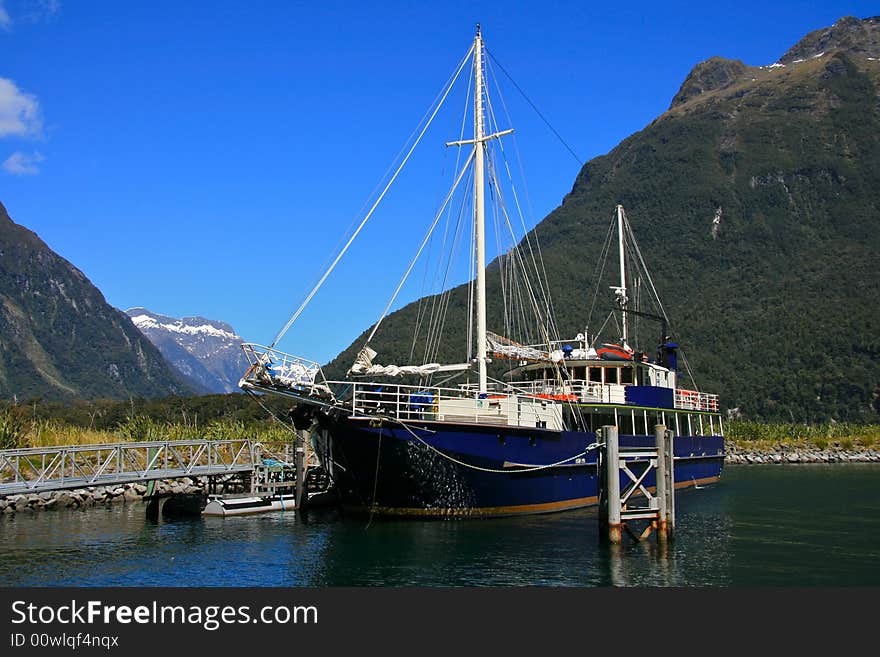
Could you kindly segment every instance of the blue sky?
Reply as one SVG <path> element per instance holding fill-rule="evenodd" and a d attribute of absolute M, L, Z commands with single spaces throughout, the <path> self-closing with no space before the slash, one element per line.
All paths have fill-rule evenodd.
<path fill-rule="evenodd" d="M 0 0 L 0 199 L 14 220 L 39 234 L 49 246 L 80 268 L 116 307 L 143 306 L 172 316 L 201 315 L 227 321 L 247 340 L 268 343 L 304 297 L 354 222 L 362 218 L 361 208 L 441 86 L 467 50 L 480 21 L 487 47 L 583 161 L 604 153 L 664 111 L 692 66 L 716 54 L 759 66 L 775 62 L 797 39 L 846 15 L 865 17 L 880 13 L 872 2 L 629 3 L 623 8 L 584 2 L 259 2 L 116 2 L 57 0 Z M 416 174 L 405 172 L 348 257 L 280 346 L 300 355 L 326 362 L 376 319 L 417 246 L 443 191 L 439 163 L 461 111 L 458 107 L 425 136 Z M 523 162 L 532 226 L 561 202 L 581 166 L 509 85 L 504 89 Z M 406 288 L 395 308 L 420 293 Z"/>

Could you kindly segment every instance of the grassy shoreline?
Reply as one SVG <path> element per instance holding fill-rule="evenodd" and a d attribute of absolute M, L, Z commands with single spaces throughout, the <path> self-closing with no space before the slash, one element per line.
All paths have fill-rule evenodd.
<path fill-rule="evenodd" d="M 10 409 L 0 410 L 0 449 L 104 444 L 123 442 L 208 439 L 255 439 L 267 445 L 277 445 L 291 442 L 294 438 L 293 427 L 271 417 L 264 420 L 249 421 L 223 416 L 207 420 L 165 421 L 143 414 L 129 416 L 112 427 L 102 428 L 83 426 L 60 419 L 23 416 Z"/>
<path fill-rule="evenodd" d="M 747 421 L 729 422 L 726 427 L 725 440 L 728 450 L 768 453 L 788 452 L 793 450 L 838 451 L 880 450 L 880 424 L 827 423 L 810 425 L 794 423 L 763 423 Z"/>
<path fill-rule="evenodd" d="M 96 417 L 95 413 L 48 412 L 43 408 L 22 405 L 0 407 L 0 449 L 70 445 L 82 445 L 147 440 L 228 439 L 251 438 L 267 444 L 283 444 L 293 440 L 292 427 L 274 418 L 284 418 L 284 410 L 278 407 L 271 409 L 275 416 L 271 416 L 251 400 L 236 400 L 231 405 L 227 399 L 222 406 L 192 408 L 174 407 L 170 413 L 167 406 L 131 405 L 127 414 L 104 414 Z M 725 438 L 728 450 L 736 452 L 775 453 L 803 450 L 825 451 L 880 450 L 880 424 L 828 423 L 819 424 L 769 423 L 739 420 L 726 423 Z"/>

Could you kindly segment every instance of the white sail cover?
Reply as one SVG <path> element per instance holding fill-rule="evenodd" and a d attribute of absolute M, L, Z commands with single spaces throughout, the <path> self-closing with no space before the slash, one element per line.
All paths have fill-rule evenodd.
<path fill-rule="evenodd" d="M 348 374 L 382 376 L 395 376 L 410 375 L 427 376 L 439 372 L 465 370 L 471 368 L 469 364 L 442 365 L 438 363 L 432 363 L 420 365 L 373 365 L 372 360 L 378 353 L 366 345 L 359 353 L 354 363 L 350 369 Z"/>
<path fill-rule="evenodd" d="M 557 362 L 562 360 L 562 352 L 552 354 L 541 350 L 518 343 L 508 338 L 490 332 L 486 334 L 489 350 L 497 357 L 501 357 L 516 360 L 528 360 L 542 362 Z"/>

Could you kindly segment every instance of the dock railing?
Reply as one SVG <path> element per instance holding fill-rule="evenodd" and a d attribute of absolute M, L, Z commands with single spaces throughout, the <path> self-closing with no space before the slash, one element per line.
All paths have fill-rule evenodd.
<path fill-rule="evenodd" d="M 157 441 L 0 450 L 0 495 L 5 495 L 77 488 L 102 485 L 116 485 L 170 478 L 220 475 L 251 471 L 260 461 L 260 444 L 250 439 L 230 439 L 226 440 L 201 440 Z"/>

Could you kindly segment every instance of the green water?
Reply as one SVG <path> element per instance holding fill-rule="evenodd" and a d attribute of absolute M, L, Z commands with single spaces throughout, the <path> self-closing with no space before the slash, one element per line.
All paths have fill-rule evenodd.
<path fill-rule="evenodd" d="M 158 524 L 146 521 L 142 504 L 78 511 L 57 511 L 0 518 L 0 584 L 7 586 L 514 586 L 738 586 L 743 585 L 880 586 L 880 464 L 850 465 L 728 466 L 720 482 L 702 489 L 677 492 L 677 540 L 662 550 L 652 540 L 615 546 L 599 545 L 596 509 L 510 519 L 449 521 L 389 520 L 343 517 L 337 512 L 312 513 L 306 523 L 290 512 L 247 517 L 186 519 Z"/>

